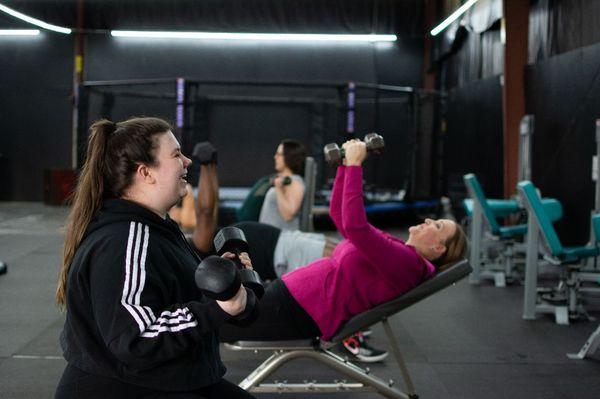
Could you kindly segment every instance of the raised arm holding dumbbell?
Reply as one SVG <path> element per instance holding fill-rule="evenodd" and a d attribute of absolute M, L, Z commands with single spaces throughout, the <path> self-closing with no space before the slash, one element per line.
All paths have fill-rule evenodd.
<path fill-rule="evenodd" d="M 299 228 L 299 220 L 298 215 L 304 196 L 305 189 L 303 180 L 301 175 L 303 172 L 306 153 L 304 146 L 299 142 L 295 140 L 285 139 L 278 146 L 274 156 L 275 168 L 278 174 L 272 181 L 273 186 L 266 193 L 261 209 L 259 217 L 259 222 L 269 224 L 284 230 L 294 230 Z"/>
<path fill-rule="evenodd" d="M 345 149 L 343 145 L 341 149 L 336 143 L 330 143 L 324 146 L 324 153 L 325 159 L 329 164 L 334 165 L 341 165 L 345 157 Z M 385 146 L 385 144 L 382 136 L 376 133 L 370 133 L 365 136 L 364 141 L 366 148 L 366 150 L 370 153 L 378 154 L 382 152 Z"/>

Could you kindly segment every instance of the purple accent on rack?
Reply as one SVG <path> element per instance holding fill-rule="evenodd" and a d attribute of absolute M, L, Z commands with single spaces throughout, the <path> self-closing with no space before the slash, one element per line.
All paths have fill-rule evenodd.
<path fill-rule="evenodd" d="M 177 104 L 176 109 L 176 128 L 183 128 L 184 124 L 184 109 L 185 87 L 185 78 L 176 78 L 176 100 Z"/>
<path fill-rule="evenodd" d="M 347 122 L 346 133 L 350 134 L 354 133 L 355 117 L 355 83 L 353 82 L 348 82 L 347 103 L 348 108 L 347 115 Z"/>

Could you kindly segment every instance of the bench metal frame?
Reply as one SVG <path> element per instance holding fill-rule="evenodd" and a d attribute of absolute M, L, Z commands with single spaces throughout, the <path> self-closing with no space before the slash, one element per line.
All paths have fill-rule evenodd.
<path fill-rule="evenodd" d="M 387 398 L 418 399 L 412 379 L 388 320 L 390 316 L 455 283 L 470 273 L 472 269 L 466 259 L 452 265 L 412 290 L 400 297 L 354 317 L 340 327 L 332 339 L 328 342 L 317 339 L 294 341 L 238 341 L 224 345 L 231 350 L 262 351 L 272 351 L 272 355 L 261 364 L 238 385 L 242 388 L 252 393 L 285 393 L 342 392 L 346 391 L 359 392 L 375 392 Z M 346 338 L 378 322 L 382 323 L 390 344 L 393 355 L 400 369 L 406 392 L 394 386 L 394 380 L 385 381 L 371 374 L 369 368 L 362 368 L 334 353 L 329 349 Z M 264 382 L 283 365 L 299 358 L 310 358 L 334 370 L 356 382 L 348 382 L 341 380 L 321 383 L 314 381 L 304 381 L 300 383 L 291 383 L 286 380 L 269 383 Z"/>

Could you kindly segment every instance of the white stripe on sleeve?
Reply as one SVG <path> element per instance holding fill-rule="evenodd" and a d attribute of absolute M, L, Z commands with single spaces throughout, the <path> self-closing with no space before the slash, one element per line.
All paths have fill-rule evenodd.
<path fill-rule="evenodd" d="M 130 227 L 126 254 L 125 269 L 125 280 L 121 303 L 132 316 L 139 327 L 141 337 L 155 337 L 164 332 L 176 332 L 199 325 L 187 307 L 177 309 L 173 311 L 163 311 L 157 319 L 151 308 L 147 306 L 141 306 L 140 301 L 141 295 L 145 286 L 146 274 L 146 262 L 149 237 L 149 227 L 140 223 L 131 222 Z"/>

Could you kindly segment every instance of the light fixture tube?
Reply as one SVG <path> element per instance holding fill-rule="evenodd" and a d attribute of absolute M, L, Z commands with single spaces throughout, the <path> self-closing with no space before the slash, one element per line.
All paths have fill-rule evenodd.
<path fill-rule="evenodd" d="M 434 28 L 432 29 L 430 33 L 432 36 L 436 36 L 438 34 L 442 31 L 463 14 L 479 0 L 469 0 L 461 6 L 449 16 L 442 22 Z"/>
<path fill-rule="evenodd" d="M 0 10 L 12 16 L 21 20 L 42 28 L 53 31 L 65 34 L 69 34 L 73 31 L 71 29 L 57 26 L 49 24 L 40 20 L 33 18 L 14 10 L 1 4 L 0 5 Z"/>
<path fill-rule="evenodd" d="M 39 35 L 40 31 L 39 30 L 35 30 L 13 29 L 0 29 L 0 36 L 34 36 Z"/>
<path fill-rule="evenodd" d="M 132 31 L 112 30 L 111 35 L 115 37 L 159 38 L 194 39 L 236 40 L 291 41 L 359 41 L 368 42 L 391 41 L 397 41 L 396 35 L 384 35 L 366 34 L 362 35 L 340 34 L 285 34 L 263 33 L 236 33 L 214 32 L 190 32 L 146 31 Z"/>

